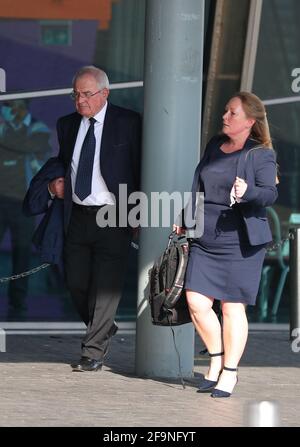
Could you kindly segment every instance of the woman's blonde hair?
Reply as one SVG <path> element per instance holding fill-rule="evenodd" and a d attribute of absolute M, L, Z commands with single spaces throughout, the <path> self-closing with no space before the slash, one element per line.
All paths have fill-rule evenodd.
<path fill-rule="evenodd" d="M 251 130 L 250 137 L 261 144 L 263 146 L 269 148 L 273 148 L 265 107 L 261 100 L 254 94 L 249 92 L 243 92 L 243 91 L 235 94 L 232 98 L 239 98 L 242 103 L 243 109 L 247 117 L 255 119 L 255 122 Z"/>
<path fill-rule="evenodd" d="M 252 127 L 250 134 L 250 138 L 256 141 L 262 146 L 273 150 L 273 146 L 272 141 L 270 134 L 269 126 L 266 112 L 265 107 L 261 100 L 255 94 L 248 92 L 243 92 L 243 91 L 235 94 L 232 98 L 239 98 L 242 103 L 243 109 L 247 117 L 255 119 L 255 122 Z M 279 174 L 278 163 L 277 166 L 276 184 L 280 183 L 279 182 Z"/>

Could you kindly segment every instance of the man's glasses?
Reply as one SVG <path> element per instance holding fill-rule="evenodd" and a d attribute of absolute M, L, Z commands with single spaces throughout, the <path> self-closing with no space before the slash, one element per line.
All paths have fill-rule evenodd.
<path fill-rule="evenodd" d="M 78 100 L 80 97 L 85 99 L 89 99 L 95 95 L 101 92 L 103 90 L 99 90 L 94 93 L 88 92 L 80 92 L 72 91 L 70 95 L 71 99 L 74 100 Z"/>

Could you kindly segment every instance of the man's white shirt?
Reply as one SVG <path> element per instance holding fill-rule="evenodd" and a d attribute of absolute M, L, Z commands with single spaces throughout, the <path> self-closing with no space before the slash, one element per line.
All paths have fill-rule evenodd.
<path fill-rule="evenodd" d="M 87 132 L 90 125 L 89 118 L 85 117 L 82 117 L 74 149 L 71 166 L 72 199 L 77 204 L 89 206 L 98 206 L 108 204 L 113 205 L 115 202 L 112 194 L 109 192 L 100 170 L 100 152 L 103 129 L 104 121 L 107 108 L 107 101 L 103 108 L 93 118 L 97 121 L 94 124 L 94 131 L 96 142 L 95 154 L 94 159 L 92 181 L 92 187 L 91 194 L 82 201 L 77 196 L 74 191 L 75 189 L 76 176 L 80 157 L 81 149 Z"/>

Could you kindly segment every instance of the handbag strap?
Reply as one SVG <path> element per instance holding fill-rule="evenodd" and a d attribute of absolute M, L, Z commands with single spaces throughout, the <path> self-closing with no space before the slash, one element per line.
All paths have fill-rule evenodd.
<path fill-rule="evenodd" d="M 262 146 L 258 145 L 254 146 L 245 150 L 242 150 L 240 156 L 238 160 L 237 167 L 237 177 L 244 179 L 246 179 L 246 165 L 248 157 L 250 153 L 251 152 L 257 149 L 262 149 Z"/>
<path fill-rule="evenodd" d="M 178 252 L 179 256 L 178 265 L 173 283 L 170 289 L 167 294 L 163 305 L 165 309 L 172 309 L 175 305 L 180 296 L 183 289 L 185 273 L 187 264 L 188 256 L 188 241 L 178 241 Z"/>

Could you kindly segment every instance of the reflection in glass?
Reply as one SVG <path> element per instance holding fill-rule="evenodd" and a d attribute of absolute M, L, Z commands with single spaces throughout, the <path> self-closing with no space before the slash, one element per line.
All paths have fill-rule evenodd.
<path fill-rule="evenodd" d="M 0 139 L 0 241 L 2 242 L 7 231 L 10 232 L 3 245 L 4 252 L 11 257 L 11 269 L 10 274 L 17 274 L 28 270 L 30 265 L 31 242 L 34 226 L 33 218 L 26 218 L 22 212 L 22 202 L 30 181 L 50 155 L 50 147 L 49 143 L 50 131 L 47 125 L 31 113 L 29 106 L 29 101 L 22 99 L 12 101 L 7 101 L 1 105 Z M 26 300 L 28 292 L 28 276 L 8 283 L 8 319 L 21 318 L 27 309 Z"/>
<path fill-rule="evenodd" d="M 267 0 L 263 5 L 253 87 L 253 91 L 265 100 L 296 96 L 292 89 L 293 78 L 291 75 L 294 68 L 299 67 L 300 41 L 300 32 L 298 24 L 300 11 L 300 2 L 293 0 Z M 274 210 L 278 216 L 280 224 L 280 236 L 287 237 L 291 223 L 291 215 L 300 213 L 300 195 L 299 191 L 300 177 L 300 129 L 299 125 L 300 107 L 300 102 L 295 102 L 267 106 L 267 113 L 274 147 L 277 153 L 280 182 L 278 186 L 279 196 Z M 262 311 L 260 315 L 263 320 L 288 321 L 289 292 L 289 275 L 285 283 L 277 314 L 272 316 L 272 306 L 274 310 L 274 299 L 280 285 L 278 279 L 282 277 L 283 267 L 288 264 L 288 244 L 284 244 L 282 253 L 283 263 L 274 262 L 271 253 L 267 258 L 265 264 L 265 275 L 259 299 Z M 275 238 L 277 233 L 274 225 L 273 232 Z"/>
<path fill-rule="evenodd" d="M 42 9 L 37 9 L 35 1 L 10 0 L 9 7 L 1 6 L 0 15 L 0 43 L 1 67 L 5 67 L 7 92 L 32 91 L 71 87 L 73 76 L 80 66 L 93 64 L 105 70 L 111 83 L 143 80 L 145 0 L 89 0 L 90 9 L 84 2 L 71 10 L 66 2 L 46 1 Z M 48 157 L 58 154 L 58 144 L 56 134 L 56 122 L 59 117 L 74 112 L 74 107 L 68 95 L 31 99 L 26 105 L 30 114 L 44 129 L 43 133 L 27 134 L 24 129 L 16 131 L 13 127 L 14 109 L 0 101 L 1 114 L 0 127 L 2 134 L 0 141 L 0 197 L 0 235 L 2 243 L 0 254 L 0 278 L 39 265 L 39 257 L 31 243 L 32 234 L 40 218 L 34 219 L 25 218 L 21 212 L 21 205 L 30 178 Z M 59 320 L 78 320 L 77 315 L 66 291 L 61 273 L 56 267 L 50 267 L 24 280 L 7 283 L 0 288 L 0 319 Z M 134 251 L 131 255 L 128 278 L 120 308 L 120 313 L 135 314 L 137 255 Z M 143 103 L 143 88 L 133 88 L 122 90 L 112 90 L 110 97 L 112 103 L 142 112 Z M 5 128 L 10 128 L 10 136 L 6 133 Z M 11 312 L 7 314 L 9 303 Z"/>
<path fill-rule="evenodd" d="M 16 0 L 10 0 L 10 8 L 1 5 L 0 16 L 0 44 L 1 66 L 5 68 L 7 75 L 7 91 L 37 90 L 59 88 L 65 88 L 71 85 L 72 76 L 80 66 L 93 64 L 105 70 L 112 82 L 132 81 L 143 80 L 143 62 L 145 7 L 145 0 L 90 0 L 89 4 L 94 3 L 94 8 L 87 9 L 85 3 L 78 3 L 76 7 L 68 10 L 65 2 L 47 2 L 41 10 L 36 9 L 36 1 L 30 0 L 23 2 Z M 12 11 L 19 14 L 12 17 Z M 13 8 L 13 3 L 18 3 L 17 7 Z"/>

